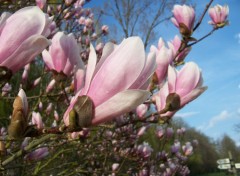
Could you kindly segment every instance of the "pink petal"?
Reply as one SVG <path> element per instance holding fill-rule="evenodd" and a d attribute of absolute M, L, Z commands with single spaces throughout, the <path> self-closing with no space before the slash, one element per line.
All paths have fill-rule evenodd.
<path fill-rule="evenodd" d="M 22 43 L 27 39 L 33 35 L 40 34 L 41 34 L 44 28 L 45 24 L 45 16 L 43 12 L 37 7 L 27 7 L 18 11 L 7 19 L 4 27 L 1 34 L 0 47 L 1 48 L 0 53 L 0 62 L 1 62 L 12 54 L 18 47 Z"/>
<path fill-rule="evenodd" d="M 92 80 L 96 65 L 97 59 L 97 57 L 93 46 L 91 44 L 90 46 L 90 50 L 88 62 L 86 73 L 85 84 L 85 86 L 82 92 L 82 94 L 85 94 L 83 95 L 87 94 L 88 90 L 89 90 L 90 84 Z"/>
<path fill-rule="evenodd" d="M 181 107 L 185 106 L 186 104 L 192 101 L 202 94 L 206 89 L 207 91 L 207 87 L 201 87 L 193 90 L 188 94 L 182 98 L 181 99 Z"/>
<path fill-rule="evenodd" d="M 130 111 L 134 109 L 139 105 L 149 98 L 150 94 L 148 91 L 138 90 L 127 90 L 117 94 L 99 106 L 95 109 L 95 117 L 92 122 L 93 125 L 97 125 L 97 124 L 109 121 L 118 116 L 125 113 Z"/>
<path fill-rule="evenodd" d="M 150 52 L 147 57 L 146 65 L 145 65 L 144 69 L 143 69 L 141 74 L 138 78 L 132 85 L 130 88 L 131 89 L 138 89 L 146 83 L 152 75 L 156 69 L 157 65 L 156 64 L 156 58 L 155 58 L 156 56 L 154 52 Z"/>
<path fill-rule="evenodd" d="M 52 44 L 51 45 L 49 48 L 49 52 L 53 59 L 53 64 L 56 71 L 58 72 L 62 71 L 64 67 L 65 67 L 67 62 L 69 49 L 70 49 L 68 43 L 68 39 L 66 35 L 62 32 L 59 32 L 55 34 L 52 40 Z"/>
<path fill-rule="evenodd" d="M 18 92 L 18 96 L 21 98 L 23 104 L 23 108 L 25 117 L 27 117 L 28 111 L 28 104 L 27 97 L 23 89 L 20 89 L 19 94 Z"/>
<path fill-rule="evenodd" d="M 180 96 L 180 97 L 184 96 L 194 89 L 198 84 L 201 78 L 201 73 L 199 67 L 193 62 L 188 62 L 190 63 L 186 63 L 180 71 L 178 75 L 176 86 L 176 94 L 177 92 Z"/>
<path fill-rule="evenodd" d="M 174 93 L 176 90 L 176 85 L 177 77 L 178 73 L 177 75 L 177 70 L 170 65 L 168 67 L 168 81 L 169 93 Z"/>
<path fill-rule="evenodd" d="M 97 64 L 95 71 L 95 73 L 98 72 L 98 71 L 101 67 L 102 65 L 110 54 L 117 48 L 117 45 L 116 45 L 111 42 L 107 42 L 109 43 L 106 43 L 103 49 L 101 58 Z"/>
<path fill-rule="evenodd" d="M 75 72 L 74 79 L 74 88 L 75 92 L 76 92 L 82 88 L 83 88 L 84 84 L 85 72 L 85 70 L 80 68 Z"/>
<path fill-rule="evenodd" d="M 118 48 L 106 59 L 99 70 L 94 77 L 92 81 L 91 86 L 89 90 L 88 95 L 94 100 L 95 106 L 97 106 L 119 92 L 127 89 L 133 84 L 140 74 L 145 64 L 145 56 L 144 47 L 142 42 L 140 38 L 136 37 L 130 37 L 122 42 Z"/>
<path fill-rule="evenodd" d="M 35 56 L 42 52 L 49 44 L 49 42 L 46 38 L 41 35 L 34 35 L 25 40 L 12 55 L 7 58 L 4 62 L 0 64 L 1 66 L 5 66 L 9 68 L 13 71 L 13 73 L 17 71 L 33 60 Z"/>
<path fill-rule="evenodd" d="M 54 69 L 54 66 L 52 60 L 53 60 L 49 52 L 45 49 L 42 53 L 42 57 L 45 63 L 50 70 Z"/>

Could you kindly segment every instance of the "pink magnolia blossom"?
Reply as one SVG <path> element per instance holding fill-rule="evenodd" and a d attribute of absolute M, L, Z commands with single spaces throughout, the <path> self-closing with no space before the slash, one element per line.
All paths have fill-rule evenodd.
<path fill-rule="evenodd" d="M 38 129 L 42 129 L 44 126 L 42 119 L 42 118 L 39 112 L 34 112 L 33 110 L 32 115 L 32 124 L 37 126 Z"/>
<path fill-rule="evenodd" d="M 28 114 L 28 104 L 27 97 L 23 89 L 20 89 L 19 93 L 18 94 L 19 97 L 21 98 L 23 107 L 22 106 L 23 110 L 23 113 L 26 118 Z"/>
<path fill-rule="evenodd" d="M 156 46 L 151 46 L 150 50 L 153 52 L 155 51 L 156 55 L 156 60 L 157 66 L 156 73 L 158 80 L 158 82 L 160 85 L 161 88 L 161 85 L 165 79 L 167 75 L 167 71 L 168 65 L 172 63 L 173 58 L 173 54 L 172 50 L 166 47 L 164 41 L 160 37 L 158 44 L 158 48 L 154 47 Z"/>
<path fill-rule="evenodd" d="M 228 23 L 227 19 L 229 12 L 229 8 L 226 4 L 225 6 L 218 5 L 215 6 L 209 9 L 209 14 L 212 20 L 212 21 L 208 22 L 211 24 L 217 27 L 222 27 Z"/>
<path fill-rule="evenodd" d="M 169 66 L 168 71 L 168 80 L 160 90 L 155 96 L 156 103 L 157 107 L 157 110 L 160 111 L 164 109 L 166 105 L 166 99 L 170 92 L 171 93 L 175 93 L 179 95 L 180 97 L 180 106 L 182 107 L 191 101 L 195 99 L 200 95 L 206 90 L 206 87 L 202 87 L 203 81 L 201 72 L 198 66 L 193 62 L 188 62 L 182 67 L 180 71 L 178 71 L 174 68 L 171 66 Z M 168 112 L 164 115 L 172 116 L 175 112 Z"/>
<path fill-rule="evenodd" d="M 71 101 L 70 105 L 64 115 L 64 121 L 67 126 L 69 123 L 69 113 L 78 99 L 78 96 L 85 95 L 89 96 L 93 101 L 95 108 L 95 115 L 91 123 L 94 125 L 108 121 L 124 113 L 132 110 L 147 99 L 150 95 L 150 92 L 140 89 L 147 88 L 146 83 L 148 83 L 155 69 L 155 56 L 152 52 L 146 57 L 143 43 L 139 37 L 131 37 L 126 39 L 118 46 L 111 43 L 106 44 L 103 50 L 102 57 L 96 66 L 97 58 L 93 45 L 90 46 L 90 51 L 86 74 L 84 87 L 78 91 Z"/>
<path fill-rule="evenodd" d="M 103 33 L 104 34 L 108 34 L 109 30 L 109 27 L 107 25 L 103 25 L 101 29 Z"/>
<path fill-rule="evenodd" d="M 54 88 L 56 83 L 56 80 L 54 79 L 53 78 L 47 86 L 46 90 L 46 94 L 47 93 L 51 92 Z"/>
<path fill-rule="evenodd" d="M 192 155 L 193 151 L 193 147 L 190 142 L 186 142 L 186 144 L 182 146 L 182 149 L 185 156 L 187 156 Z"/>
<path fill-rule="evenodd" d="M 16 12 L 5 20 L 4 22 L 0 24 L 0 66 L 4 66 L 11 70 L 14 73 L 23 67 L 30 62 L 50 44 L 46 37 L 49 33 L 49 27 L 50 21 L 44 13 L 37 7 L 27 7 L 22 9 L 21 9 Z"/>
<path fill-rule="evenodd" d="M 30 153 L 26 155 L 24 159 L 28 161 L 33 161 L 40 160 L 46 157 L 49 153 L 48 147 L 42 147 L 40 148 L 39 148 Z"/>
<path fill-rule="evenodd" d="M 191 50 L 191 48 L 186 48 L 182 51 L 179 54 L 178 51 L 181 46 L 181 39 L 176 35 L 172 41 L 167 43 L 169 44 L 168 45 L 171 50 L 172 50 L 174 59 L 175 62 L 179 63 L 183 61 L 184 61 L 185 58 Z M 176 56 L 177 54 L 177 58 Z"/>
<path fill-rule="evenodd" d="M 46 4 L 46 0 L 36 0 L 36 5 L 41 9 L 43 9 Z"/>
<path fill-rule="evenodd" d="M 140 119 L 143 118 L 146 113 L 148 109 L 148 105 L 144 104 L 139 105 L 136 109 L 136 112 L 138 116 Z"/>
<path fill-rule="evenodd" d="M 191 35 L 194 23 L 195 17 L 195 12 L 193 8 L 189 6 L 185 5 L 174 5 L 174 7 L 172 11 L 174 17 L 172 18 L 171 19 L 175 26 L 180 29 L 180 32 L 184 35 Z M 186 26 L 182 28 L 182 25 Z M 187 29 L 184 28 L 186 27 Z"/>
<path fill-rule="evenodd" d="M 79 52 L 79 48 L 75 39 L 72 34 L 66 35 L 62 32 L 58 32 L 53 37 L 51 46 L 49 47 L 49 51 L 45 50 L 42 52 L 43 58 L 44 61 L 49 69 L 54 70 L 59 73 L 63 73 L 68 76 L 71 74 L 75 66 L 79 68 L 84 68 L 83 63 L 80 58 Z"/>

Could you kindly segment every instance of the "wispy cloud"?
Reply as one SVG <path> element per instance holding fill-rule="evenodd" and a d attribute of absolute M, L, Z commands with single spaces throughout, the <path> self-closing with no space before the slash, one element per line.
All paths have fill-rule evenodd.
<path fill-rule="evenodd" d="M 197 114 L 199 114 L 199 112 L 185 112 L 183 113 L 178 113 L 174 116 L 177 117 L 186 118 L 191 117 Z"/>
<path fill-rule="evenodd" d="M 218 123 L 227 119 L 231 117 L 231 114 L 227 111 L 225 110 L 223 111 L 219 114 L 218 115 L 213 117 L 214 118 L 211 118 L 208 124 L 207 129 L 212 128 Z"/>

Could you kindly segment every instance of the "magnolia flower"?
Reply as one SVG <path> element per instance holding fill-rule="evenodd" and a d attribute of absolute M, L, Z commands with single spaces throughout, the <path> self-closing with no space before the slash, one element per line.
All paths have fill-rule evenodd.
<path fill-rule="evenodd" d="M 8 127 L 8 133 L 10 137 L 16 139 L 24 137 L 24 134 L 28 124 L 28 103 L 26 95 L 23 89 L 21 89 L 18 94 L 13 103 L 13 112 L 11 117 L 11 121 Z"/>
<path fill-rule="evenodd" d="M 136 112 L 138 116 L 140 119 L 143 118 L 146 113 L 148 109 L 148 105 L 144 104 L 139 105 L 136 109 Z"/>
<path fill-rule="evenodd" d="M 101 28 L 103 34 L 108 34 L 109 30 L 109 27 L 107 25 L 103 25 Z"/>
<path fill-rule="evenodd" d="M 174 5 L 174 7 L 172 11 L 174 17 L 172 18 L 171 19 L 174 24 L 177 28 L 179 28 L 181 34 L 185 36 L 191 36 L 192 31 L 194 23 L 195 17 L 195 13 L 193 8 L 189 6 L 185 5 Z"/>
<path fill-rule="evenodd" d="M 174 68 L 171 66 L 169 66 L 168 71 L 168 80 L 160 90 L 155 96 L 156 103 L 157 107 L 158 112 L 159 111 L 163 110 L 166 106 L 166 100 L 169 94 L 172 93 L 176 93 L 180 98 L 180 108 L 197 98 L 200 95 L 206 90 L 206 87 L 202 87 L 203 81 L 201 72 L 198 66 L 193 62 L 189 62 L 184 65 L 180 71 L 178 71 Z M 164 115 L 171 116 L 177 111 L 172 111 L 174 112 L 168 112 Z"/>
<path fill-rule="evenodd" d="M 160 37 L 158 44 L 158 48 L 154 47 L 156 46 L 151 46 L 150 50 L 153 52 L 155 51 L 156 55 L 156 61 L 157 65 L 156 74 L 158 80 L 157 80 L 160 85 L 162 84 L 165 79 L 167 75 L 167 71 L 168 65 L 172 62 L 173 58 L 173 54 L 172 50 L 166 47 L 164 41 Z"/>
<path fill-rule="evenodd" d="M 154 53 L 151 53 L 146 57 L 143 43 L 139 37 L 131 37 L 126 39 L 118 46 L 108 42 L 104 47 L 101 59 L 96 66 L 97 58 L 94 48 L 91 45 L 85 80 L 85 84 L 83 88 L 78 91 L 71 101 L 70 105 L 64 115 L 64 121 L 67 126 L 69 125 L 69 113 L 73 108 L 79 96 L 86 95 L 92 100 L 95 108 L 95 115 L 91 123 L 94 125 L 108 121 L 124 113 L 131 111 L 146 100 L 150 96 L 150 92 L 140 89 L 146 89 L 149 83 L 150 78 L 155 70 L 155 57 Z"/>
<path fill-rule="evenodd" d="M 182 149 L 185 156 L 188 156 L 192 154 L 193 152 L 193 147 L 190 142 L 186 142 L 186 144 L 182 146 Z"/>
<path fill-rule="evenodd" d="M 209 9 L 209 14 L 212 20 L 208 23 L 211 24 L 215 26 L 216 27 L 222 27 L 226 25 L 227 24 L 228 24 L 227 18 L 229 13 L 229 7 L 226 5 L 224 6 L 218 5 L 215 6 Z"/>
<path fill-rule="evenodd" d="M 49 69 L 56 71 L 57 73 L 61 73 L 67 76 L 69 76 L 72 72 L 75 66 L 79 68 L 84 68 L 83 63 L 80 58 L 79 52 L 79 48 L 75 39 L 72 34 L 66 35 L 62 32 L 58 32 L 53 37 L 51 46 L 49 47 L 49 51 L 45 50 L 42 53 L 43 59 Z"/>
<path fill-rule="evenodd" d="M 33 161 L 40 160 L 44 158 L 49 154 L 48 147 L 41 147 L 43 148 L 39 148 L 28 154 L 23 158 L 28 161 Z"/>
<path fill-rule="evenodd" d="M 172 41 L 167 43 L 169 44 L 168 45 L 171 50 L 172 50 L 173 54 L 174 60 L 176 63 L 180 63 L 184 61 L 185 57 L 187 56 L 191 49 L 192 48 L 186 48 L 182 51 L 179 54 L 178 52 L 181 46 L 181 42 L 182 43 L 180 38 L 176 35 Z M 177 58 L 176 56 L 177 54 Z"/>
<path fill-rule="evenodd" d="M 36 5 L 41 9 L 43 9 L 46 4 L 46 0 L 36 0 Z"/>
<path fill-rule="evenodd" d="M 14 73 L 23 67 L 30 62 L 50 44 L 46 37 L 49 33 L 49 28 L 50 22 L 46 15 L 37 7 L 27 7 L 22 9 L 21 9 L 16 12 L 4 21 L 5 22 L 0 23 L 0 67 L 5 67 L 9 69 Z"/>
<path fill-rule="evenodd" d="M 42 129 L 44 126 L 42 119 L 42 118 L 39 112 L 34 112 L 33 110 L 32 115 L 32 124 L 37 126 L 38 129 Z"/>

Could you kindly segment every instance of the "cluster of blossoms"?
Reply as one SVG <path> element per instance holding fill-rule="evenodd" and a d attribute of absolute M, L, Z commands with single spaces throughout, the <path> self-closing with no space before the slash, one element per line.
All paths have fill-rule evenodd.
<path fill-rule="evenodd" d="M 22 143 L 22 148 L 26 153 L 24 159 L 26 163 L 44 158 L 54 151 L 54 147 L 65 144 L 69 147 L 71 141 L 82 150 L 75 156 L 92 162 L 78 166 L 81 171 L 86 166 L 88 173 L 98 173 L 98 168 L 104 168 L 103 171 L 111 170 L 112 176 L 119 171 L 124 162 L 122 158 L 138 163 L 136 167 L 123 168 L 130 174 L 137 173 L 141 176 L 158 173 L 164 175 L 172 175 L 176 173 L 187 175 L 189 171 L 186 165 L 187 157 L 191 155 L 193 151 L 192 143 L 187 142 L 181 146 L 180 140 L 173 140 L 173 128 L 164 128 L 155 124 L 168 122 L 177 111 L 203 93 L 207 89 L 203 85 L 203 81 L 201 71 L 195 62 L 184 63 L 185 58 L 191 50 L 192 35 L 194 31 L 195 13 L 192 7 L 184 5 L 174 5 L 172 22 L 179 29 L 181 37 L 176 36 L 172 41 L 166 43 L 160 38 L 157 46 L 151 46 L 150 52 L 146 54 L 142 40 L 138 37 L 130 37 L 122 41 L 119 45 L 109 42 L 104 45 L 95 43 L 96 50 L 91 42 L 96 40 L 100 36 L 105 36 L 108 32 L 108 26 L 103 25 L 99 34 L 95 34 L 93 14 L 90 10 L 82 8 L 86 1 L 81 0 L 75 1 L 66 0 L 59 6 L 47 6 L 46 1 L 37 0 L 37 6 L 25 7 L 12 14 L 2 13 L 0 21 L 0 83 L 2 90 L 2 97 L 8 98 L 14 95 L 13 90 L 20 90 L 13 103 L 13 109 L 7 135 L 11 139 L 16 140 L 26 138 Z M 228 7 L 217 6 L 209 9 L 212 25 L 217 29 L 227 24 Z M 159 143 L 168 144 L 168 152 L 163 150 L 155 152 L 151 145 L 140 141 L 142 136 L 151 128 L 155 128 Z M 55 144 L 44 141 L 45 137 L 50 140 L 51 134 L 69 134 L 62 139 L 55 136 Z M 4 168 L 12 161 L 9 156 L 11 145 L 4 155 L 7 160 L 1 164 Z M 110 168 L 105 166 L 106 162 L 98 163 L 102 160 L 103 154 L 113 162 Z M 22 72 L 21 84 L 11 84 L 11 79 L 18 78 Z M 29 87 L 30 73 L 36 68 L 35 77 L 33 82 Z M 44 136 L 42 143 L 34 142 L 34 137 Z M 89 152 L 96 149 L 104 153 L 98 156 Z M 184 129 L 178 129 L 177 133 L 182 136 Z M 0 150 L 4 150 L 4 142 L 1 141 Z M 181 69 L 176 68 L 180 64 L 185 64 Z M 174 141 L 170 147 L 168 141 Z M 114 152 L 108 152 L 110 146 Z M 100 141 L 100 143 L 95 144 L 95 140 Z M 67 156 L 60 152 L 63 158 Z M 99 125 L 109 123 L 102 127 Z M 28 117 L 32 117 L 31 123 Z M 47 13 L 42 12 L 45 8 Z M 98 129 L 96 134 L 94 128 Z M 2 138 L 5 139 L 5 132 Z M 34 172 L 39 172 L 39 168 Z"/>

